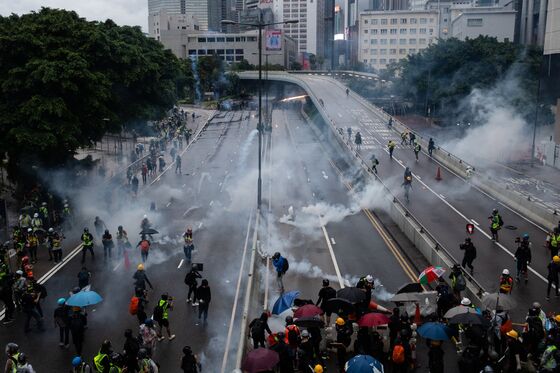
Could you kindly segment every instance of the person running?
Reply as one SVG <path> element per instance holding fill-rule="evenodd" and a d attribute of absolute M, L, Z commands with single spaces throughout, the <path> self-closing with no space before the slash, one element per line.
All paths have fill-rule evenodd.
<path fill-rule="evenodd" d="M 135 289 L 141 289 L 142 291 L 146 290 L 146 283 L 147 283 L 153 291 L 153 287 L 146 274 L 145 269 L 143 264 L 138 264 L 137 269 L 133 276 L 134 281 Z"/>
<path fill-rule="evenodd" d="M 154 308 L 154 312 L 153 316 L 154 320 L 158 323 L 159 328 L 158 333 L 158 340 L 161 341 L 165 339 L 163 335 L 163 328 L 165 328 L 167 332 L 169 341 L 173 340 L 176 336 L 171 333 L 169 321 L 169 310 L 173 310 L 173 298 L 166 293 L 164 293 L 159 301 L 158 305 Z"/>
<path fill-rule="evenodd" d="M 490 229 L 492 237 L 492 241 L 498 242 L 499 241 L 498 236 L 498 232 L 504 224 L 502 218 L 499 213 L 497 209 L 493 209 L 492 214 L 488 219 L 490 220 Z"/>
<path fill-rule="evenodd" d="M 66 299 L 64 298 L 59 298 L 57 302 L 58 306 L 55 310 L 53 315 L 55 327 L 59 327 L 59 346 L 67 348 L 69 347 L 69 339 L 70 329 L 69 325 L 70 319 L 70 311 L 69 307 L 65 305 Z"/>
<path fill-rule="evenodd" d="M 377 167 L 379 164 L 379 162 L 375 155 L 376 154 L 372 154 L 372 156 L 370 158 L 371 164 L 371 168 L 373 172 L 378 173 Z"/>
<path fill-rule="evenodd" d="M 419 154 L 421 150 L 421 144 L 420 146 L 419 142 L 415 141 L 413 146 L 414 154 L 415 152 L 415 156 L 417 163 L 419 160 Z"/>
<path fill-rule="evenodd" d="M 260 346 L 266 349 L 265 338 L 265 330 L 270 336 L 272 333 L 267 323 L 268 317 L 267 312 L 263 312 L 260 317 L 252 320 L 248 325 L 249 333 L 248 337 L 252 339 L 254 348 L 256 349 Z"/>
<path fill-rule="evenodd" d="M 203 317 L 203 324 L 207 324 L 207 319 L 208 315 L 209 305 L 211 301 L 211 292 L 208 281 L 207 279 L 202 279 L 201 286 L 197 288 L 196 293 L 196 299 L 198 299 L 199 307 L 198 318 L 200 322 L 202 315 Z"/>
<path fill-rule="evenodd" d="M 180 154 L 175 157 L 175 173 L 181 175 L 182 173 L 181 169 L 182 161 Z"/>
<path fill-rule="evenodd" d="M 330 285 L 330 281 L 327 279 L 323 279 L 322 286 L 318 294 L 318 299 L 315 306 L 319 306 L 324 312 L 323 317 L 326 325 L 330 325 L 330 318 L 332 314 L 331 309 L 327 307 L 328 300 L 336 297 L 336 291 Z"/>
<path fill-rule="evenodd" d="M 82 248 L 82 257 L 81 264 L 85 263 L 85 261 L 87 250 L 91 253 L 92 260 L 95 260 L 94 252 L 93 250 L 94 244 L 94 240 L 92 234 L 90 233 L 88 228 L 86 227 L 83 232 L 81 236 Z"/>
<path fill-rule="evenodd" d="M 355 135 L 355 139 L 354 141 L 356 145 L 356 149 L 359 151 L 360 151 L 362 143 L 362 137 L 360 132 L 358 130 Z"/>
<path fill-rule="evenodd" d="M 519 282 L 522 274 L 527 285 L 528 281 L 528 265 L 530 265 L 532 257 L 531 252 L 531 245 L 528 234 L 524 234 L 523 238 L 520 240 L 518 240 L 518 247 L 515 253 L 515 259 L 517 266 L 516 281 Z"/>
<path fill-rule="evenodd" d="M 127 245 L 129 244 L 127 232 L 123 229 L 123 226 L 118 226 L 118 230 L 116 235 L 118 256 L 121 257 L 123 254 L 125 250 Z"/>
<path fill-rule="evenodd" d="M 435 150 L 435 144 L 433 138 L 430 138 L 428 144 L 428 152 L 431 158 L 434 148 Z"/>
<path fill-rule="evenodd" d="M 346 95 L 348 98 L 349 94 L 349 90 L 347 87 L 346 89 L 345 93 L 346 91 Z"/>
<path fill-rule="evenodd" d="M 401 133 L 401 145 L 406 145 L 408 140 L 408 132 L 406 130 Z"/>
<path fill-rule="evenodd" d="M 393 153 L 396 146 L 396 143 L 394 141 L 390 140 L 388 143 L 388 149 L 391 161 L 393 158 Z"/>
<path fill-rule="evenodd" d="M 149 251 L 151 244 L 146 235 L 144 234 L 143 234 L 140 242 L 138 243 L 137 248 L 140 248 L 142 261 L 144 264 L 147 260 L 149 255 Z"/>
<path fill-rule="evenodd" d="M 474 268 L 472 264 L 477 255 L 476 250 L 476 248 L 472 242 L 471 237 L 466 237 L 464 243 L 460 245 L 460 250 L 464 250 L 464 254 L 461 266 L 466 269 L 468 265 L 469 269 L 472 276 L 474 272 Z"/>
<path fill-rule="evenodd" d="M 199 363 L 197 355 L 194 354 L 190 346 L 184 346 L 182 352 L 183 350 L 183 356 L 181 360 L 181 368 L 184 373 L 197 373 L 201 371 L 201 364 Z"/>
<path fill-rule="evenodd" d="M 108 229 L 105 229 L 104 233 L 102 237 L 102 242 L 104 249 L 104 259 L 106 262 L 107 258 L 111 259 L 112 255 L 112 248 L 114 247 L 114 243 L 113 238 Z"/>
<path fill-rule="evenodd" d="M 187 303 L 191 302 L 191 294 L 192 296 L 192 305 L 197 306 L 199 305 L 196 299 L 196 290 L 198 286 L 197 279 L 202 277 L 198 271 L 196 265 L 192 265 L 191 269 L 185 277 L 184 282 L 189 288 L 187 297 L 186 302 Z"/>
<path fill-rule="evenodd" d="M 276 252 L 272 257 L 272 263 L 274 267 L 277 274 L 277 284 L 280 291 L 282 293 L 284 292 L 283 277 L 287 271 L 288 269 L 288 262 L 286 258 L 282 257 L 280 253 Z"/>
<path fill-rule="evenodd" d="M 551 262 L 547 265 L 548 273 L 547 278 L 548 282 L 546 299 L 550 301 L 550 291 L 553 284 L 555 285 L 555 294 L 558 299 L 559 295 L 559 284 L 560 262 L 560 256 L 554 256 Z"/>

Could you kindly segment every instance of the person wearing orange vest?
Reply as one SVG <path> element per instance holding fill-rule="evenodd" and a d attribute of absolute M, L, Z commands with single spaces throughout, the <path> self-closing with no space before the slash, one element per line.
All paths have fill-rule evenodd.
<path fill-rule="evenodd" d="M 499 288 L 499 292 L 503 294 L 510 294 L 512 290 L 513 286 L 513 279 L 510 275 L 508 269 L 504 269 L 500 278 Z"/>
<path fill-rule="evenodd" d="M 137 248 L 139 247 L 141 251 L 142 262 L 144 263 L 147 261 L 151 244 L 150 242 L 146 237 L 146 235 L 142 235 L 142 240 L 138 243 Z"/>
<path fill-rule="evenodd" d="M 291 348 L 295 349 L 297 348 L 299 343 L 300 329 L 294 324 L 292 316 L 287 316 L 285 319 L 286 323 L 285 332 L 284 331 L 285 337 L 285 343 L 289 345 Z"/>

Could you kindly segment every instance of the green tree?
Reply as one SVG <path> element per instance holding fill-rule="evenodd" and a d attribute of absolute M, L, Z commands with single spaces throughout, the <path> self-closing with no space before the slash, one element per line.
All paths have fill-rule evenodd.
<path fill-rule="evenodd" d="M 8 172 L 13 179 L 31 170 L 31 166 L 53 167 L 63 164 L 72 158 L 78 148 L 99 140 L 107 131 L 116 132 L 129 122 L 158 118 L 175 102 L 176 78 L 180 72 L 177 59 L 158 42 L 144 36 L 139 27 L 119 27 L 109 20 L 105 22 L 88 22 L 73 12 L 44 8 L 40 11 L 20 16 L 0 17 L 0 129 L 0 147 L 8 153 Z"/>
<path fill-rule="evenodd" d="M 212 56 L 203 56 L 198 58 L 197 63 L 197 69 L 201 87 L 204 92 L 214 92 L 218 90 L 220 83 L 224 73 L 223 62 L 219 56 L 214 55 Z"/>

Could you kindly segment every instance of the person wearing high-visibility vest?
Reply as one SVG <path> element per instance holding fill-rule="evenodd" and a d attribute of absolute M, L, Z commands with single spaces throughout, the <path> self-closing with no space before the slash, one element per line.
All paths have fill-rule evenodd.
<path fill-rule="evenodd" d="M 90 251 L 93 260 L 95 259 L 93 249 L 94 244 L 94 240 L 92 234 L 90 233 L 88 228 L 86 227 L 83 232 L 81 239 L 83 245 L 82 250 L 82 259 L 81 263 L 83 264 L 85 262 L 86 254 L 87 251 Z"/>
<path fill-rule="evenodd" d="M 492 240 L 496 242 L 498 242 L 499 241 L 498 236 L 498 232 L 501 228 L 503 224 L 503 220 L 499 214 L 497 209 L 493 209 L 492 214 L 489 218 L 490 222 L 490 229 L 492 236 Z"/>
<path fill-rule="evenodd" d="M 40 216 L 45 223 L 48 223 L 49 221 L 49 214 L 47 205 L 46 201 L 45 203 L 44 201 L 39 209 L 39 212 Z"/>
<path fill-rule="evenodd" d="M 510 273 L 508 269 L 504 269 L 500 278 L 499 285 L 499 292 L 502 294 L 510 294 L 512 290 L 513 286 L 513 279 L 510 275 Z"/>
<path fill-rule="evenodd" d="M 31 221 L 31 226 L 33 229 L 33 231 L 36 231 L 37 229 L 41 229 L 43 225 L 42 219 L 40 218 L 38 213 L 35 213 L 33 218 Z"/>
<path fill-rule="evenodd" d="M 17 364 L 19 356 L 19 347 L 17 344 L 13 343 L 9 343 L 6 345 L 5 352 L 6 350 L 7 359 L 5 367 L 4 372 L 9 373 L 16 373 L 17 371 Z"/>
<path fill-rule="evenodd" d="M 37 262 L 37 253 L 39 242 L 37 237 L 33 230 L 30 228 L 28 228 L 26 243 L 25 245 L 28 251 L 30 258 L 31 263 L 33 264 Z"/>
<path fill-rule="evenodd" d="M 163 293 L 161 297 L 158 304 L 154 310 L 154 319 L 158 324 L 159 328 L 158 333 L 158 338 L 160 342 L 166 338 L 163 335 L 163 329 L 164 327 L 167 331 L 169 341 L 173 340 L 176 336 L 171 333 L 169 321 L 169 310 L 173 308 L 173 298 L 166 293 Z"/>
<path fill-rule="evenodd" d="M 550 251 L 551 259 L 555 256 L 557 256 L 559 251 L 558 247 L 560 243 L 560 232 L 558 228 L 554 228 L 553 232 L 549 234 L 548 241 L 548 247 Z"/>
<path fill-rule="evenodd" d="M 98 353 L 94 358 L 94 365 L 97 372 L 102 373 L 109 373 L 111 368 L 110 356 L 112 352 L 112 346 L 110 340 L 105 340 L 102 344 L 100 349 Z"/>
<path fill-rule="evenodd" d="M 388 143 L 388 149 L 390 157 L 391 160 L 393 157 L 393 153 L 396 146 L 396 143 L 394 141 L 390 140 Z"/>
<path fill-rule="evenodd" d="M 545 373 L 548 372 L 556 372 L 559 365 L 559 363 L 557 360 L 559 354 L 557 346 L 555 345 L 553 341 L 550 341 L 541 358 L 541 369 L 539 372 Z"/>

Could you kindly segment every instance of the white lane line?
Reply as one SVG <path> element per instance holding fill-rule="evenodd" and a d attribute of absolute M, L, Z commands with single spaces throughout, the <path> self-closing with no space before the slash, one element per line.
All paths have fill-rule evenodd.
<path fill-rule="evenodd" d="M 171 205 L 171 201 L 167 203 L 166 206 L 167 207 L 169 207 Z"/>
<path fill-rule="evenodd" d="M 331 242 L 334 246 L 336 243 L 333 237 L 329 238 L 331 239 Z"/>
<path fill-rule="evenodd" d="M 214 203 L 214 202 L 213 199 L 209 204 L 211 207 Z"/>
<path fill-rule="evenodd" d="M 123 261 L 119 261 L 117 265 L 113 268 L 113 271 L 115 271 L 121 266 L 122 262 Z"/>
<path fill-rule="evenodd" d="M 439 194 L 440 197 L 444 199 L 446 198 L 443 194 Z"/>
<path fill-rule="evenodd" d="M 338 264 L 335 254 L 330 241 L 328 233 L 324 225 L 321 224 L 321 226 L 329 251 L 335 270 L 339 283 L 341 289 L 345 287 Z"/>
<path fill-rule="evenodd" d="M 199 230 L 202 226 L 203 224 L 203 222 L 200 222 L 198 226 Z"/>
<path fill-rule="evenodd" d="M 341 118 L 343 118 L 343 116 L 339 113 L 336 114 Z"/>
<path fill-rule="evenodd" d="M 471 219 L 472 223 L 473 223 L 477 226 L 481 225 L 473 219 Z"/>
<path fill-rule="evenodd" d="M 183 260 L 182 258 L 177 268 L 178 269 L 180 269 L 182 266 L 184 262 L 184 258 Z"/>
<path fill-rule="evenodd" d="M 247 227 L 247 231 L 244 245 L 243 249 L 242 260 L 240 265 L 235 295 L 232 310 L 226 342 L 222 364 L 221 373 L 225 373 L 230 346 L 233 329 L 234 321 L 237 308 L 237 304 L 239 299 L 241 283 L 243 275 L 246 255 L 249 241 L 250 231 L 253 214 L 253 210 L 251 210 L 249 218 Z"/>

